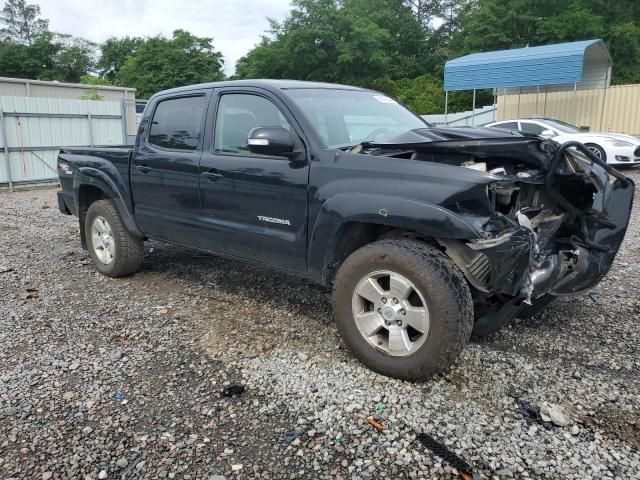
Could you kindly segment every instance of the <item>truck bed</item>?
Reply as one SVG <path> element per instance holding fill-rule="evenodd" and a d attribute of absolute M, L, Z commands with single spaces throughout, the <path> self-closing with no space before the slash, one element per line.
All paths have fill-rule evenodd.
<path fill-rule="evenodd" d="M 117 146 L 79 147 L 61 147 L 58 159 L 58 172 L 64 200 L 67 210 L 78 216 L 75 206 L 73 196 L 74 186 L 73 188 L 74 175 L 94 177 L 94 179 L 101 178 L 105 181 L 117 186 L 117 190 L 122 197 L 122 201 L 128 206 L 132 205 L 129 186 L 129 175 L 130 161 L 133 150 L 133 146 L 118 145 Z M 96 170 L 100 173 L 96 178 Z"/>

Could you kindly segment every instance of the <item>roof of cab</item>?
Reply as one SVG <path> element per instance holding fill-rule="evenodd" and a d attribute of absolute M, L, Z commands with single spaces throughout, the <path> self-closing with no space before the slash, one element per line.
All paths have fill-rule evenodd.
<path fill-rule="evenodd" d="M 205 83 L 192 85 L 165 90 L 156 93 L 152 96 L 186 92 L 199 89 L 214 88 L 232 87 L 236 86 L 241 87 L 258 87 L 270 90 L 305 89 L 336 89 L 365 91 L 365 89 L 353 86 L 339 84 L 307 81 L 293 80 L 253 79 L 248 80 L 233 80 Z"/>

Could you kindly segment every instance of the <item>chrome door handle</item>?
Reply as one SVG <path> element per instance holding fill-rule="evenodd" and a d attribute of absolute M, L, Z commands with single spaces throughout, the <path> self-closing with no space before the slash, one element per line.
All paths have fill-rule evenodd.
<path fill-rule="evenodd" d="M 201 175 L 207 178 L 208 181 L 213 182 L 217 181 L 218 180 L 223 177 L 223 175 L 219 173 L 212 171 L 208 171 L 206 172 L 202 172 Z"/>

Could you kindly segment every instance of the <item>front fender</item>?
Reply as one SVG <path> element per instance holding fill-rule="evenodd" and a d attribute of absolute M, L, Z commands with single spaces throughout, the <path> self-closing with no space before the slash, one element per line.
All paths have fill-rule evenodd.
<path fill-rule="evenodd" d="M 380 225 L 412 231 L 426 237 L 462 239 L 473 239 L 479 236 L 477 230 L 467 221 L 455 213 L 440 206 L 424 202 L 394 196 L 351 193 L 337 194 L 324 202 L 310 231 L 309 250 L 309 268 L 313 275 L 322 278 L 328 258 L 332 258 L 338 239 L 338 233 L 342 226 L 351 222 L 357 222 Z"/>
<path fill-rule="evenodd" d="M 104 194 L 108 198 L 112 201 L 126 229 L 135 237 L 143 239 L 144 235 L 139 229 L 130 209 L 130 202 L 126 199 L 122 190 L 125 186 L 119 185 L 108 175 L 100 169 L 85 166 L 77 169 L 73 179 L 74 205 L 82 223 L 84 215 L 80 203 L 80 191 L 82 187 L 88 185 L 100 189 Z"/>

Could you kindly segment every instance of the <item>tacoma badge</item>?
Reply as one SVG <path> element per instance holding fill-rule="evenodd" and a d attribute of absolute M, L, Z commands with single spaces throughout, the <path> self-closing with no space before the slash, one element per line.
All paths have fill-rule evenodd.
<path fill-rule="evenodd" d="M 257 217 L 260 221 L 279 224 L 286 225 L 291 225 L 290 220 L 270 217 L 261 216 L 257 216 Z"/>

